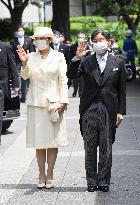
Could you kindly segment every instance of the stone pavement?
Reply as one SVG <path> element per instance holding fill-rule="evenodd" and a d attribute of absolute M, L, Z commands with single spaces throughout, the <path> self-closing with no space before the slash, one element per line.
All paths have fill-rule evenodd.
<path fill-rule="evenodd" d="M 111 184 L 109 193 L 104 193 L 99 191 L 92 193 L 88 193 L 86 190 L 86 184 L 84 162 L 84 157 L 83 142 L 79 130 L 78 118 L 79 120 L 78 110 L 79 98 L 70 98 L 70 104 L 67 113 L 67 129 L 69 142 L 69 146 L 60 149 L 54 172 L 55 188 L 51 190 L 38 190 L 36 187 L 36 183 L 38 175 L 38 171 L 36 163 L 35 154 L 34 150 L 25 148 L 25 137 L 26 115 L 26 107 L 23 103 L 21 106 L 21 119 L 15 120 L 8 133 L 2 136 L 2 144 L 0 148 L 0 205 L 39 205 L 99 205 L 140 205 L 140 79 L 132 82 L 127 83 L 127 114 L 122 124 L 117 131 L 116 141 L 113 147 L 113 162 Z M 72 94 L 72 87 L 69 92 L 70 97 Z"/>

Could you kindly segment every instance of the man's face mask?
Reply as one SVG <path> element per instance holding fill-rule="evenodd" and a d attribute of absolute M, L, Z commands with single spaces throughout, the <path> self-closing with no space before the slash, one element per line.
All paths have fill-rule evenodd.
<path fill-rule="evenodd" d="M 39 50 L 44 50 L 48 48 L 49 47 L 49 43 L 44 39 L 40 40 L 36 40 L 35 39 L 34 44 L 38 49 Z"/>
<path fill-rule="evenodd" d="M 56 46 L 60 43 L 60 39 L 58 38 L 54 38 L 53 40 L 53 44 Z"/>
<path fill-rule="evenodd" d="M 24 35 L 24 31 L 18 31 L 17 34 L 18 37 L 22 38 Z"/>
<path fill-rule="evenodd" d="M 78 43 L 81 43 L 85 41 L 85 38 L 83 37 L 78 37 Z"/>
<path fill-rule="evenodd" d="M 102 42 L 93 43 L 93 48 L 96 53 L 100 55 L 105 53 L 107 51 L 108 47 L 108 45 L 106 41 L 102 41 Z"/>

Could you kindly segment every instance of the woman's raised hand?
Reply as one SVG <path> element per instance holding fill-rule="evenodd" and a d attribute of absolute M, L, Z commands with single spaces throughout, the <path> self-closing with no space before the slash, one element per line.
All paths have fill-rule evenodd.
<path fill-rule="evenodd" d="M 90 51 L 85 49 L 87 49 L 87 41 L 83 41 L 85 42 L 79 43 L 81 44 L 77 47 L 76 56 L 77 59 L 82 59 L 80 58 L 84 57 L 87 53 L 88 52 Z"/>
<path fill-rule="evenodd" d="M 22 62 L 23 66 L 26 66 L 27 65 L 28 57 L 29 59 L 28 55 L 28 53 L 27 55 L 25 51 L 20 44 L 19 46 L 18 44 L 17 48 L 17 52 L 19 57 Z"/>

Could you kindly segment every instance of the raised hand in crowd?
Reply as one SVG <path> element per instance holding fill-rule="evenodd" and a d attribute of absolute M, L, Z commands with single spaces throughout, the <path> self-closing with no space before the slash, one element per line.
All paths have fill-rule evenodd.
<path fill-rule="evenodd" d="M 80 59 L 86 55 L 90 50 L 87 50 L 87 45 L 88 47 L 87 41 L 85 41 L 80 44 L 79 45 L 77 48 L 76 54 L 76 58 L 79 59 Z"/>
<path fill-rule="evenodd" d="M 29 58 L 27 53 L 25 51 L 21 45 L 18 45 L 17 48 L 17 52 L 19 57 L 22 62 L 23 66 L 26 66 L 27 64 L 28 58 Z"/>

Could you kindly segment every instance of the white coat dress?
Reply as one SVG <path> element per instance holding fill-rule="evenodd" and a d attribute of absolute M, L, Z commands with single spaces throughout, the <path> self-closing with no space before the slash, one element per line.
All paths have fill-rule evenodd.
<path fill-rule="evenodd" d="M 27 95 L 27 101 L 26 99 L 27 107 L 27 119 L 26 140 L 26 144 L 28 148 L 42 149 L 52 148 L 56 148 L 60 146 L 66 146 L 68 143 L 67 138 L 66 127 L 65 112 L 61 113 L 58 121 L 54 123 L 54 122 L 50 121 L 48 109 L 48 100 L 51 102 L 57 102 L 64 103 L 68 104 L 68 92 L 67 79 L 66 75 L 67 67 L 65 59 L 63 54 L 50 49 L 50 51 L 47 58 L 42 58 L 39 52 L 34 52 L 29 54 L 29 59 L 26 67 L 21 69 L 21 77 L 25 80 L 29 78 L 30 79 L 30 83 Z"/>

